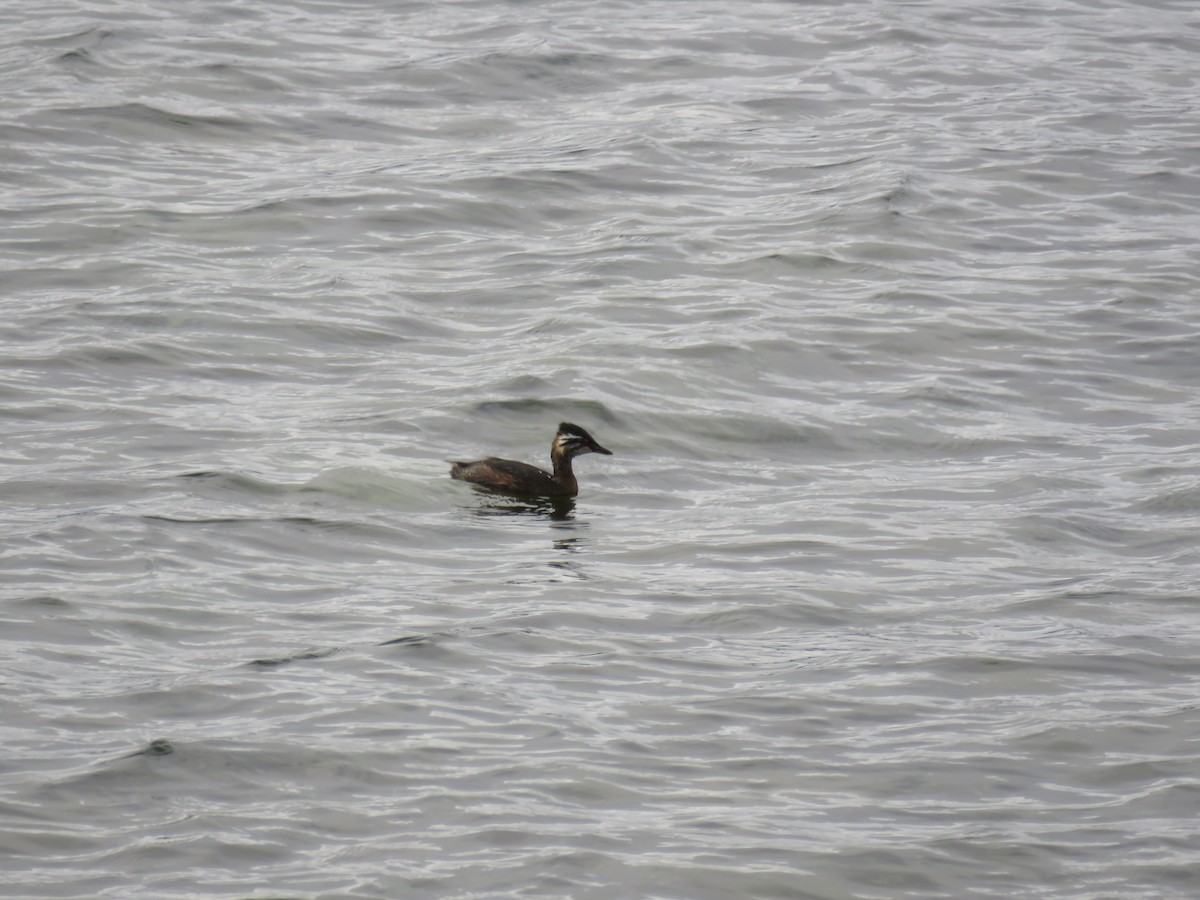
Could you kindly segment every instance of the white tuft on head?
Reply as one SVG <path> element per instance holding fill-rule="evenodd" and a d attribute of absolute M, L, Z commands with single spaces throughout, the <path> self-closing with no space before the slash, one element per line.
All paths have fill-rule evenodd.
<path fill-rule="evenodd" d="M 555 448 L 561 452 L 570 453 L 588 449 L 588 441 L 584 438 L 577 435 L 566 433 L 559 433 L 556 437 L 554 442 Z"/>

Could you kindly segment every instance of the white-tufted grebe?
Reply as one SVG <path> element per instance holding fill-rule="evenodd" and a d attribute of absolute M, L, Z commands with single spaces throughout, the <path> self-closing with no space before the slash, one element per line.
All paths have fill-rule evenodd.
<path fill-rule="evenodd" d="M 565 422 L 560 424 L 551 447 L 553 474 L 526 463 L 493 457 L 477 461 L 453 463 L 450 473 L 453 478 L 473 483 L 500 492 L 550 497 L 572 497 L 578 494 L 578 484 L 572 470 L 572 458 L 590 452 L 612 455 L 610 451 L 598 444 L 584 428 Z"/>

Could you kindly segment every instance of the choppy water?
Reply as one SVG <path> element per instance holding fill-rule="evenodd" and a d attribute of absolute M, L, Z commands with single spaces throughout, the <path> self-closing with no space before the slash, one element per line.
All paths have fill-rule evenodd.
<path fill-rule="evenodd" d="M 1190 2 L 772 2 L 178 3 L 76 1 L 0 8 L 2 482 L 0 856 L 3 897 L 1166 898 L 1199 896 L 1200 554 L 1200 8 Z M 446 477 L 446 459 L 496 454 L 542 462 L 560 419 L 584 424 L 617 455 L 581 459 L 579 501 L 564 511 L 484 497 Z"/>

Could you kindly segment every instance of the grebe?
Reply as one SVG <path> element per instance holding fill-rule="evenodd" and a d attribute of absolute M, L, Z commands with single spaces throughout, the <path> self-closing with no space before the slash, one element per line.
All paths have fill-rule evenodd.
<path fill-rule="evenodd" d="M 572 497 L 578 494 L 578 484 L 572 470 L 572 458 L 591 452 L 609 455 L 613 453 L 597 443 L 586 430 L 574 424 L 563 422 L 559 426 L 551 447 L 553 474 L 526 463 L 493 457 L 477 461 L 453 463 L 450 473 L 453 478 L 469 482 L 501 492 L 551 497 Z"/>

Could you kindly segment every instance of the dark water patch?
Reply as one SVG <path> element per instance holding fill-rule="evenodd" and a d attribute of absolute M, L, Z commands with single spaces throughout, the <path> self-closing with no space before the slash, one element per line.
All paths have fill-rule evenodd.
<path fill-rule="evenodd" d="M 93 107 L 61 108 L 54 110 L 61 121 L 92 121 L 107 124 L 107 132 L 123 139 L 159 140 L 203 137 L 213 140 L 219 140 L 229 133 L 246 134 L 254 128 L 247 120 L 229 116 L 208 116 L 170 111 L 148 104 L 132 102 L 109 106 Z M 119 129 L 113 127 L 114 123 L 120 123 Z"/>
<path fill-rule="evenodd" d="M 90 51 L 85 48 L 79 48 L 62 53 L 57 59 L 57 62 L 67 66 L 79 65 L 88 66 L 98 65 L 98 62 Z"/>
<path fill-rule="evenodd" d="M 168 740 L 164 738 L 160 738 L 151 741 L 143 748 L 127 755 L 124 759 L 139 756 L 157 757 L 169 755 L 175 752 L 175 746 Z"/>
<path fill-rule="evenodd" d="M 288 89 L 287 79 L 282 77 L 272 77 L 262 68 L 234 64 L 229 62 L 205 63 L 196 67 L 196 71 L 213 76 L 215 81 L 225 87 L 248 91 L 268 93 L 286 93 Z"/>
<path fill-rule="evenodd" d="M 119 33 L 115 29 L 102 25 L 92 25 L 85 28 L 65 34 L 57 34 L 51 35 L 41 34 L 25 38 L 31 45 L 51 47 L 61 45 L 75 46 L 80 45 L 93 46 L 111 41 L 119 37 Z"/>
<path fill-rule="evenodd" d="M 47 608 L 50 609 L 71 609 L 76 606 L 70 601 L 60 597 L 52 595 L 38 595 L 11 601 L 17 605 L 27 606 L 37 609 Z"/>
<path fill-rule="evenodd" d="M 280 657 L 262 658 L 253 660 L 245 664 L 249 667 L 264 668 L 274 668 L 297 662 L 324 659 L 339 653 L 344 652 L 345 648 L 337 647 L 338 648 L 314 649 Z"/>
<path fill-rule="evenodd" d="M 202 483 L 220 490 L 243 494 L 266 496 L 278 496 L 288 493 L 293 487 L 275 483 L 243 474 L 208 470 L 182 473 L 178 478 Z"/>
<path fill-rule="evenodd" d="M 177 371 L 181 366 L 189 366 L 201 360 L 204 356 L 184 346 L 156 341 L 141 341 L 124 345 L 112 344 L 74 349 L 59 358 L 63 364 L 84 368 L 118 369 L 124 372 L 131 372 L 148 369 L 169 369 Z"/>
<path fill-rule="evenodd" d="M 997 404 L 993 402 L 985 402 L 993 399 L 990 392 L 986 392 L 966 386 L 953 387 L 943 383 L 927 383 L 907 387 L 900 392 L 893 394 L 891 400 L 880 397 L 880 405 L 889 406 L 920 408 L 924 406 L 931 406 L 955 408 L 971 413 L 981 409 L 995 408 Z"/>
<path fill-rule="evenodd" d="M 1180 487 L 1156 493 L 1134 505 L 1134 509 L 1145 513 L 1175 516 L 1191 516 L 1200 513 L 1200 484 Z"/>
<path fill-rule="evenodd" d="M 807 451 L 834 452 L 848 449 L 834 428 L 821 425 L 802 424 L 750 415 L 732 416 L 713 415 L 707 416 L 673 414 L 662 419 L 651 433 L 657 432 L 674 435 L 672 443 L 688 443 L 693 448 L 707 447 L 713 442 L 751 447 L 776 445 L 802 447 Z"/>
<path fill-rule="evenodd" d="M 340 524 L 307 516 L 250 517 L 238 516 L 191 517 L 187 518 L 155 514 L 149 514 L 141 517 L 145 520 L 185 525 L 250 525 L 262 523 L 276 523 L 336 530 Z"/>
<path fill-rule="evenodd" d="M 1185 544 L 1187 539 L 1183 535 L 1150 533 L 1135 528 L 1116 525 L 1095 516 L 1081 515 L 1055 515 L 1040 514 L 1015 517 L 1008 522 L 1015 536 L 1034 545 L 1110 547 L 1118 548 L 1124 556 L 1151 556 L 1162 553 L 1169 548 Z"/>
<path fill-rule="evenodd" d="M 498 390 L 529 395 L 533 397 L 549 393 L 554 384 L 545 378 L 524 374 L 514 376 L 508 380 L 497 383 L 495 387 Z"/>
<path fill-rule="evenodd" d="M 418 647 L 431 646 L 438 638 L 438 636 L 427 634 L 420 635 L 410 635 L 381 642 L 378 646 L 391 646 Z"/>
<path fill-rule="evenodd" d="M 539 398 L 516 398 L 512 399 L 479 401 L 472 406 L 473 412 L 495 419 L 527 418 L 531 416 L 557 418 L 571 421 L 596 419 L 616 426 L 620 418 L 600 401 L 583 400 L 566 398 L 557 399 Z"/>
<path fill-rule="evenodd" d="M 487 52 L 450 58 L 438 66 L 407 66 L 393 69 L 403 83 L 407 82 L 426 92 L 436 89 L 439 96 L 466 105 L 485 105 L 489 103 L 523 103 L 566 96 L 586 95 L 604 90 L 613 85 L 606 58 L 602 55 L 573 53 L 521 54 L 506 52 Z"/>

